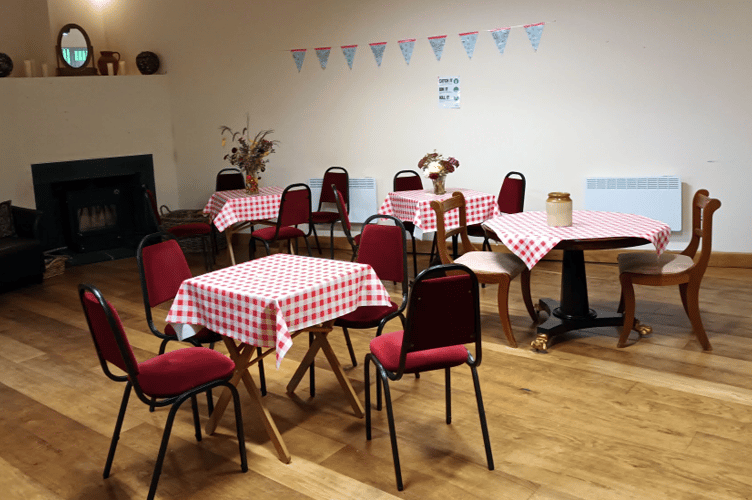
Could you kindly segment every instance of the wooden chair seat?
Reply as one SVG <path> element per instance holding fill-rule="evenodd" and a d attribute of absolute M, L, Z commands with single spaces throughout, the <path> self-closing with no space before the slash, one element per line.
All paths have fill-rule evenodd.
<path fill-rule="evenodd" d="M 458 257 L 454 262 L 465 265 L 477 274 L 490 273 L 494 274 L 503 273 L 508 274 L 512 280 L 522 273 L 526 268 L 524 262 L 515 255 L 496 252 L 476 251 L 471 251 Z"/>

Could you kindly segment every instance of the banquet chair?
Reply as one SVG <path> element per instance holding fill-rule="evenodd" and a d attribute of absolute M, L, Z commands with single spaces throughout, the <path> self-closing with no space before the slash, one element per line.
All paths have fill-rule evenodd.
<path fill-rule="evenodd" d="M 413 170 L 401 170 L 396 173 L 393 179 L 393 188 L 394 192 L 400 191 L 419 190 L 423 189 L 422 179 L 419 173 Z M 411 236 L 412 244 L 413 264 L 414 276 L 418 275 L 416 244 L 414 232 L 415 232 L 415 226 L 413 222 L 409 221 L 403 221 L 404 226 Z M 433 246 L 431 256 L 433 256 Z"/>
<path fill-rule="evenodd" d="M 500 212 L 509 214 L 522 212 L 524 209 L 524 202 L 526 186 L 526 181 L 525 177 L 521 172 L 511 171 L 505 175 L 498 197 L 497 202 Z M 487 250 L 491 252 L 490 239 L 499 240 L 494 233 L 483 228 L 481 224 L 468 225 L 468 236 L 483 237 L 482 250 Z M 519 178 L 513 177 L 514 176 L 519 176 Z"/>
<path fill-rule="evenodd" d="M 266 255 L 270 255 L 270 245 L 279 241 L 295 242 L 295 253 L 298 254 L 298 238 L 302 237 L 305 241 L 308 255 L 311 255 L 310 246 L 307 239 L 313 227 L 311 216 L 311 192 L 308 185 L 301 183 L 296 183 L 286 187 L 282 194 L 279 212 L 275 225 L 252 231 L 249 246 L 250 259 L 255 259 L 256 241 L 262 242 L 266 251 Z M 298 228 L 299 224 L 307 224 L 309 229 L 307 233 Z"/>
<path fill-rule="evenodd" d="M 102 369 L 107 377 L 113 381 L 126 383 L 103 473 L 105 480 L 109 476 L 131 392 L 135 391 L 138 398 L 146 404 L 161 407 L 170 406 L 147 497 L 151 500 L 155 495 L 176 414 L 183 402 L 191 400 L 196 441 L 202 441 L 196 395 L 222 385 L 229 390 L 233 398 L 236 428 L 242 472 L 247 472 L 248 468 L 241 408 L 237 390 L 229 381 L 235 369 L 235 362 L 222 354 L 204 347 L 193 347 L 174 351 L 160 355 L 139 363 L 136 359 L 117 312 L 96 287 L 82 283 L 78 288 L 80 300 Z M 110 364 L 125 374 L 116 374 L 111 371 Z"/>
<path fill-rule="evenodd" d="M 355 261 L 357 255 L 359 244 L 361 238 L 360 234 L 353 236 L 351 232 L 352 227 L 347 210 L 345 200 L 343 195 L 336 187 L 336 185 L 332 184 L 332 190 L 334 191 L 336 198 L 336 203 L 344 233 L 352 249 L 353 254 L 350 261 Z M 334 259 L 334 239 L 333 232 L 330 240 L 331 246 L 331 258 Z"/>
<path fill-rule="evenodd" d="M 654 254 L 631 252 L 619 254 L 618 259 L 621 288 L 621 297 L 617 312 L 624 313 L 624 323 L 617 347 L 625 347 L 632 328 L 643 334 L 649 334 L 653 330 L 635 320 L 635 297 L 633 285 L 663 286 L 678 285 L 683 307 L 690 321 L 695 334 L 704 350 L 712 349 L 701 319 L 699 307 L 699 290 L 703 276 L 707 268 L 712 249 L 712 225 L 714 212 L 722 206 L 718 199 L 710 198 L 708 190 L 700 189 L 694 195 L 692 205 L 692 229 L 691 238 L 688 245 L 680 254 L 664 253 L 657 259 Z"/>
<path fill-rule="evenodd" d="M 168 228 L 164 228 L 154 193 L 147 188 L 145 191 L 145 196 L 147 205 L 151 210 L 153 217 L 152 221 L 155 226 L 155 230 L 167 232 L 179 240 L 190 238 L 201 238 L 206 270 L 211 272 L 215 260 L 216 240 L 215 242 L 213 224 L 206 222 L 195 222 L 176 225 Z"/>
<path fill-rule="evenodd" d="M 438 252 L 442 263 L 447 264 L 455 262 L 468 266 L 476 275 L 479 282 L 487 284 L 498 283 L 497 306 L 502 326 L 510 347 L 517 347 L 517 343 L 514 337 L 509 317 L 508 304 L 509 287 L 511 280 L 520 275 L 523 300 L 530 316 L 534 322 L 538 320 L 538 316 L 533 305 L 530 290 L 530 271 L 521 259 L 514 255 L 509 253 L 477 251 L 469 239 L 467 231 L 466 205 L 464 195 L 460 192 L 454 192 L 452 197 L 442 202 L 432 201 L 431 206 L 436 213 L 437 227 Z M 455 260 L 448 253 L 445 241 L 449 236 L 459 236 L 462 242 L 463 254 Z M 454 209 L 459 210 L 459 227 L 446 232 L 444 214 Z"/>
<path fill-rule="evenodd" d="M 328 211 L 322 210 L 324 203 L 332 204 L 336 204 L 336 197 L 331 188 L 333 183 L 343 196 L 349 213 L 349 177 L 346 169 L 339 166 L 332 166 L 325 171 L 322 182 L 321 192 L 317 209 L 311 213 L 312 229 L 315 240 L 320 256 L 322 253 L 316 229 L 316 224 L 330 224 L 330 234 L 333 235 L 334 226 L 340 219 L 339 211 Z"/>
<path fill-rule="evenodd" d="M 366 355 L 364 364 L 365 380 L 366 438 L 371 441 L 370 362 L 374 363 L 377 375 L 376 386 L 383 387 L 397 486 L 398 490 L 403 491 L 403 485 L 389 385 L 389 381 L 401 380 L 403 374 L 445 369 L 445 391 L 446 423 L 451 424 L 451 368 L 467 363 L 471 370 L 488 468 L 494 471 L 494 464 L 479 380 L 477 370 L 482 358 L 481 327 L 478 280 L 473 272 L 465 266 L 457 264 L 434 266 L 421 272 L 412 285 L 406 319 L 403 330 L 381 335 L 382 323 L 376 336 L 370 343 L 370 352 Z M 470 353 L 464 344 L 474 344 L 474 354 Z"/>
<path fill-rule="evenodd" d="M 172 324 L 167 324 L 162 332 L 154 323 L 152 309 L 174 299 L 183 281 L 193 277 L 184 255 L 174 236 L 163 232 L 157 232 L 144 237 L 137 248 L 137 261 L 147 324 L 151 333 L 162 340 L 158 351 L 160 355 L 164 353 L 167 343 L 171 341 L 179 341 L 176 331 Z M 202 328 L 193 336 L 189 337 L 184 340 L 196 347 L 206 345 L 213 349 L 215 343 L 222 341 L 223 336 L 206 328 Z M 266 391 L 263 363 L 260 359 L 259 365 L 261 393 L 265 395 Z M 209 413 L 213 412 L 213 401 L 211 393 L 207 393 Z"/>
<path fill-rule="evenodd" d="M 217 173 L 215 183 L 215 191 L 220 191 L 245 189 L 245 181 L 243 172 L 237 168 L 223 168 Z"/>

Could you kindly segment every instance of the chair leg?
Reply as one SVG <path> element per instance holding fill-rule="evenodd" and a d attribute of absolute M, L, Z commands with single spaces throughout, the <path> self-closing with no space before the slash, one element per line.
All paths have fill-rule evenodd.
<path fill-rule="evenodd" d="M 198 405 L 197 400 L 195 394 L 191 396 L 191 402 L 192 410 L 194 421 L 195 434 L 196 440 L 200 442 L 202 438 L 200 423 L 199 418 Z M 208 396 L 208 390 L 207 393 Z"/>
<path fill-rule="evenodd" d="M 482 397 L 480 385 L 476 367 L 474 361 L 470 362 L 473 357 L 469 356 L 469 362 L 472 374 L 475 390 L 481 427 L 487 459 L 488 469 L 490 470 L 494 470 L 494 464 L 487 425 L 486 417 Z"/>
<path fill-rule="evenodd" d="M 310 396 L 313 397 L 315 396 L 315 359 L 311 362 L 309 370 L 310 388 Z M 312 344 L 314 340 L 314 336 L 313 332 L 309 332 L 309 349 Z"/>
<path fill-rule="evenodd" d="M 446 410 L 446 423 L 451 424 L 452 417 L 451 412 L 451 374 L 449 368 L 445 368 L 445 388 Z"/>
<path fill-rule="evenodd" d="M 351 339 L 347 327 L 342 327 L 346 343 L 352 363 L 353 367 L 357 367 L 357 362 L 351 341 Z"/>
<path fill-rule="evenodd" d="M 388 423 L 390 435 L 397 487 L 400 492 L 404 489 L 403 485 L 396 434 L 392 404 L 387 376 L 383 369 L 379 369 L 379 378 L 383 387 L 386 406 Z"/>
<path fill-rule="evenodd" d="M 239 396 L 237 389 L 230 382 L 223 385 L 225 385 L 230 391 L 232 395 L 235 412 L 237 435 L 238 439 L 241 464 L 241 468 L 242 472 L 248 472 L 247 458 L 247 454 L 244 436 L 244 431 L 242 415 Z"/>
<path fill-rule="evenodd" d="M 510 279 L 510 275 L 501 275 L 503 276 L 498 285 L 497 299 L 499 316 L 501 321 L 502 326 L 510 347 L 517 348 L 517 343 L 514 337 L 509 317 L 508 302 Z"/>
<path fill-rule="evenodd" d="M 412 244 L 413 261 L 414 273 L 414 278 L 416 278 L 418 273 L 416 243 L 414 235 L 411 231 L 410 236 L 411 234 Z"/>
<path fill-rule="evenodd" d="M 694 332 L 698 339 L 704 350 L 712 350 L 712 348 L 703 325 L 700 314 L 699 305 L 699 283 L 691 282 L 685 285 L 680 285 L 680 290 L 684 288 L 682 295 L 686 297 L 686 311 L 692 325 Z"/>
<path fill-rule="evenodd" d="M 166 421 L 162 439 L 151 482 L 149 491 L 147 496 L 147 500 L 153 500 L 159 480 L 164 459 L 166 453 L 170 435 L 175 416 L 180 406 L 185 399 L 181 398 L 174 403 L 171 408 Z"/>
<path fill-rule="evenodd" d="M 530 284 L 531 282 L 531 274 L 530 270 L 526 268 L 521 274 L 520 278 L 521 282 L 521 286 L 523 301 L 530 316 L 533 322 L 537 322 L 539 318 L 532 301 Z"/>
<path fill-rule="evenodd" d="M 131 382 L 127 382 L 124 392 L 122 400 L 111 442 L 103 473 L 103 478 L 108 478 L 110 473 L 111 468 L 119 438 L 132 386 Z"/>
<path fill-rule="evenodd" d="M 635 297 L 634 290 L 631 278 L 627 273 L 620 274 L 621 290 L 620 308 L 623 312 L 624 321 L 621 334 L 617 345 L 620 349 L 626 346 L 631 331 L 634 325 L 635 309 Z"/>
<path fill-rule="evenodd" d="M 322 253 L 317 233 L 315 226 L 315 224 L 312 224 L 311 227 L 315 240 L 317 248 L 320 256 Z"/>
<path fill-rule="evenodd" d="M 308 241 L 306 236 L 304 234 L 304 239 L 306 246 L 307 252 L 309 257 L 312 256 L 311 251 L 310 245 Z"/>
<path fill-rule="evenodd" d="M 364 365 L 364 374 L 365 396 L 365 409 L 366 413 L 365 417 L 366 429 L 366 438 L 369 442 L 372 438 L 371 429 L 371 408 L 370 385 L 370 367 L 371 355 L 370 353 L 365 356 Z"/>
<path fill-rule="evenodd" d="M 258 365 L 259 371 L 260 388 L 260 392 L 262 396 L 266 396 L 267 392 L 266 384 L 265 379 L 265 371 L 263 361 L 263 359 L 259 359 Z M 261 347 L 257 347 L 257 356 L 260 358 L 263 352 Z"/>
<path fill-rule="evenodd" d="M 171 340 L 167 338 L 166 338 L 164 339 L 163 339 L 160 345 L 158 353 L 160 355 L 164 354 L 166 348 L 166 344 Z"/>

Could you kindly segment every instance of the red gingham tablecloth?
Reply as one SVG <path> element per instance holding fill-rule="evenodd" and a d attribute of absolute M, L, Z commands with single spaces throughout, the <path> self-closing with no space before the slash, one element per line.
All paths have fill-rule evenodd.
<path fill-rule="evenodd" d="M 451 197 L 454 192 L 462 192 L 466 201 L 467 225 L 478 224 L 500 214 L 497 202 L 496 195 L 484 193 L 468 189 L 447 188 L 447 193 L 443 195 L 436 195 L 430 190 L 421 190 L 390 192 L 379 209 L 379 213 L 383 215 L 392 215 L 403 221 L 411 222 L 425 232 L 436 231 L 436 215 L 429 203 L 434 200 L 442 201 Z M 459 210 L 453 210 L 445 214 L 446 229 L 450 230 L 459 226 Z"/>
<path fill-rule="evenodd" d="M 260 187 L 259 194 L 249 195 L 243 190 L 216 191 L 203 209 L 203 213 L 209 214 L 213 220 L 214 224 L 220 232 L 238 222 L 257 221 L 277 218 L 284 188 L 275 186 Z"/>
<path fill-rule="evenodd" d="M 268 348 L 276 348 L 277 367 L 292 344 L 291 333 L 315 325 L 343 316 L 361 306 L 389 305 L 391 298 L 370 265 L 286 254 L 274 254 L 192 278 L 182 283 L 166 319 L 168 323 L 202 325 L 216 332 L 247 344 Z"/>
<path fill-rule="evenodd" d="M 486 221 L 483 225 L 494 231 L 504 245 L 525 262 L 529 270 L 562 240 L 593 239 L 621 237 L 634 237 L 647 239 L 654 244 L 658 256 L 664 251 L 668 243 L 671 231 L 669 226 L 662 222 L 638 215 L 611 212 L 589 211 L 573 211 L 573 225 L 569 227 L 548 227 L 546 212 L 531 211 L 512 214 L 504 214 Z"/>

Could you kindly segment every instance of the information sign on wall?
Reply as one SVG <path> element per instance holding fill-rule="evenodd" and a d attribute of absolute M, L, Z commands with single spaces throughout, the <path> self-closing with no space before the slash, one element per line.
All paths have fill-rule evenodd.
<path fill-rule="evenodd" d="M 460 76 L 440 76 L 438 79 L 438 103 L 440 108 L 451 109 L 460 109 Z"/>

